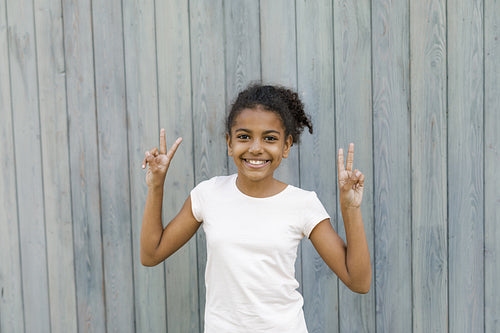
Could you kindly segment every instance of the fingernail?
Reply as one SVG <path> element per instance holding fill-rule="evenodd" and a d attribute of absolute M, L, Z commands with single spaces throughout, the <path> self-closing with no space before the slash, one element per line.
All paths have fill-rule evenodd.
<path fill-rule="evenodd" d="M 359 177 L 360 176 L 360 172 L 358 170 L 356 173 L 356 177 Z"/>
<path fill-rule="evenodd" d="M 144 163 L 142 166 L 143 170 L 145 167 Z"/>

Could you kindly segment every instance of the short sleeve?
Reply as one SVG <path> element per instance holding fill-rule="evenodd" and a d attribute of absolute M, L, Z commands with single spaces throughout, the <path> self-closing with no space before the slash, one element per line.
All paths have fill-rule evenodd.
<path fill-rule="evenodd" d="M 208 192 L 208 188 L 210 187 L 211 180 L 207 180 L 198 184 L 190 193 L 191 202 L 192 210 L 193 215 L 198 222 L 203 222 L 203 214 L 204 208 L 206 201 L 206 197 Z"/>
<path fill-rule="evenodd" d="M 316 225 L 322 221 L 326 219 L 331 218 L 330 217 L 326 210 L 317 196 L 315 192 L 309 192 L 306 201 L 307 201 L 305 207 L 303 216 L 304 220 L 303 234 L 309 239 L 310 234 Z"/>

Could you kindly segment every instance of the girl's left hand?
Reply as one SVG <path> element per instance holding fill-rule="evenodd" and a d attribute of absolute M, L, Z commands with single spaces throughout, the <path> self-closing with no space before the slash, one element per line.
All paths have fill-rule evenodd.
<path fill-rule="evenodd" d="M 338 152 L 338 160 L 337 158 L 338 167 L 339 199 L 342 208 L 356 208 L 360 207 L 362 200 L 364 184 L 364 176 L 360 171 L 356 169 L 352 172 L 354 148 L 354 144 L 350 142 L 347 157 L 347 163 L 344 167 L 344 161 L 343 150 L 341 147 Z"/>

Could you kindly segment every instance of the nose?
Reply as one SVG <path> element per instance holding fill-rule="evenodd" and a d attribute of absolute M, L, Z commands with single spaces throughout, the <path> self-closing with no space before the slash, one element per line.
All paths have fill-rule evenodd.
<path fill-rule="evenodd" d="M 253 154 L 258 154 L 262 152 L 262 145 L 260 140 L 258 139 L 254 139 L 256 140 L 253 140 L 249 149 L 249 152 Z"/>

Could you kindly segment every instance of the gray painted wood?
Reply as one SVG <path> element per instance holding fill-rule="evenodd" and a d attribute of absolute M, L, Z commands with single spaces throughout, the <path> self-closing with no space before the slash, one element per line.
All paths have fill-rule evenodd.
<path fill-rule="evenodd" d="M 373 109 L 374 137 L 373 141 L 374 169 L 374 227 L 375 237 L 374 265 L 376 296 L 376 327 L 378 332 L 408 332 L 412 331 L 411 287 L 411 208 L 410 155 L 409 78 L 409 30 L 408 3 L 382 0 L 373 0 L 372 5 Z"/>
<path fill-rule="evenodd" d="M 145 179 L 145 173 L 141 167 L 141 163 L 144 157 L 144 152 L 154 147 L 159 147 L 158 112 L 157 78 L 155 37 L 155 14 L 154 1 L 128 1 L 123 3 L 124 49 L 125 61 L 128 133 L 130 191 L 132 227 L 132 246 L 135 310 L 135 330 L 139 332 L 160 332 L 166 330 L 166 302 L 164 264 L 151 268 L 142 266 L 140 259 L 140 232 L 147 190 Z"/>
<path fill-rule="evenodd" d="M 336 228 L 336 204 L 335 145 L 335 138 L 333 134 L 335 120 L 334 103 L 333 32 L 332 5 L 326 1 L 316 2 L 297 1 L 297 56 L 298 88 L 299 94 L 305 106 L 306 113 L 310 115 L 314 130 L 312 135 L 305 129 L 301 137 L 300 154 L 300 183 L 302 188 L 309 190 L 314 190 L 331 216 L 331 222 Z M 338 332 L 338 316 L 334 314 L 338 308 L 338 281 L 335 275 L 317 253 L 309 240 L 302 243 L 302 285 L 304 300 L 304 312 L 309 332 Z"/>
<path fill-rule="evenodd" d="M 343 148 L 346 159 L 349 143 L 355 143 L 353 167 L 361 171 L 365 176 L 365 186 L 361 208 L 366 235 L 371 255 L 372 267 L 374 260 L 374 248 L 373 187 L 374 181 L 372 139 L 373 141 L 371 66 L 371 38 L 370 15 L 370 1 L 364 1 L 352 2 L 348 1 L 334 1 L 335 67 L 336 120 L 335 124 L 336 146 L 335 157 L 339 148 Z M 343 284 L 339 282 L 339 319 L 340 331 L 371 332 L 375 326 L 375 296 L 373 278 L 376 274 L 372 274 L 372 291 L 367 295 L 361 295 L 353 293 Z M 341 237 L 346 240 L 345 231 L 339 202 L 337 212 L 338 225 L 337 229 Z"/>
<path fill-rule="evenodd" d="M 62 7 L 60 1 L 48 0 L 34 2 L 38 75 L 42 157 L 44 191 L 43 195 L 45 207 L 49 293 L 51 325 L 51 332 L 75 332 L 77 328 L 77 318 L 74 267 L 73 244 L 73 236 L 70 187 L 67 117 L 66 108 L 65 65 L 63 45 Z"/>
<path fill-rule="evenodd" d="M 9 52 L 11 79 L 11 87 L 15 158 L 21 260 L 23 299 L 26 331 L 50 331 L 50 307 L 48 291 L 47 261 L 43 193 L 42 167 L 40 133 L 36 53 L 36 44 L 33 9 L 33 3 L 26 1 L 7 1 L 7 15 L 9 19 Z"/>
<path fill-rule="evenodd" d="M 12 120 L 10 110 L 10 98 L 5 98 L 4 93 L 10 94 L 8 89 L 0 89 L 0 105 L 3 109 L 0 115 L 0 120 L 3 124 L 0 128 L 0 138 L 4 144 L 0 145 L 0 164 L 2 168 L 2 176 L 0 180 L 0 261 L 2 264 L 0 266 L 0 332 L 19 332 L 24 331 L 24 321 L 21 266 L 16 193 L 15 170 L 12 130 Z M 5 74 L 3 70 L 8 68 L 3 67 L 4 64 L 0 64 L 0 74 Z M 8 72 L 5 78 L 9 78 Z M 9 87 L 8 84 L 1 87 Z"/>
<path fill-rule="evenodd" d="M 11 95 L 10 86 L 9 51 L 7 18 L 5 1 L 0 1 L 0 125 L 0 143 L 0 167 L 2 171 L 0 175 L 0 275 L 0 332 L 24 332 L 24 320 L 22 286 L 21 263 L 19 239 L 19 232 L 16 187 L 16 167 L 14 153 Z"/>
<path fill-rule="evenodd" d="M 258 82 L 261 78 L 260 37 L 260 29 L 259 0 L 250 1 L 242 0 L 230 1 L 224 3 L 225 37 L 226 105 L 226 114 L 230 112 L 231 105 L 235 100 L 239 92 L 243 90 L 252 82 Z M 228 169 L 230 174 L 237 173 L 237 169 L 231 157 L 228 157 Z"/>
<path fill-rule="evenodd" d="M 484 330 L 484 233 L 484 186 L 483 95 L 483 19 L 483 1 L 463 1 L 460 6 L 447 6 L 448 22 L 448 145 L 448 211 L 449 263 L 449 332 L 478 332 Z"/>
<path fill-rule="evenodd" d="M 149 269 L 139 265 L 138 239 L 146 189 L 140 164 L 144 150 L 158 144 L 159 127 L 166 127 L 169 145 L 178 135 L 184 138 L 167 177 L 164 207 L 164 224 L 176 213 L 194 185 L 207 178 L 236 171 L 225 149 L 224 118 L 231 101 L 248 82 L 261 79 L 297 88 L 315 125 L 315 135 L 303 134 L 302 148 L 294 150 L 278 177 L 316 192 L 334 218 L 332 222 L 343 236 L 342 223 L 337 227 L 336 176 L 335 167 L 336 149 L 356 142 L 355 164 L 368 178 L 362 211 L 374 263 L 372 293 L 360 297 L 344 289 L 305 240 L 297 265 L 305 300 L 306 319 L 311 332 L 388 331 L 484 331 L 498 331 L 499 297 L 495 282 L 498 271 L 498 181 L 498 91 L 498 0 L 445 3 L 441 0 L 395 2 L 383 0 L 353 2 L 267 1 L 95 1 L 53 0 L 19 1 L 0 0 L 0 163 L 2 167 L 0 186 L 0 331 L 124 331 L 203 332 L 205 241 L 202 231 L 163 265 Z M 30 156 L 29 168 L 24 156 Z"/>
<path fill-rule="evenodd" d="M 128 158 L 125 80 L 124 65 L 124 56 L 122 12 L 121 1 L 92 1 L 95 72 L 96 105 L 97 109 L 100 186 L 101 198 L 101 223 L 103 242 L 104 270 L 106 304 L 106 324 L 108 332 L 133 332 L 135 328 L 132 250 Z"/>
<path fill-rule="evenodd" d="M 448 294 L 447 290 L 448 274 L 447 239 L 447 183 L 446 160 L 447 156 L 446 101 L 446 3 L 442 1 L 427 1 L 425 2 L 411 2 L 411 72 L 411 128 L 412 138 L 411 142 L 412 178 L 412 226 L 413 332 L 445 332 L 448 328 Z"/>
<path fill-rule="evenodd" d="M 160 112 L 159 124 L 166 129 L 168 146 L 180 135 L 184 140 L 178 149 L 168 172 L 164 200 L 164 223 L 170 221 L 180 209 L 194 185 L 193 125 L 191 99 L 190 47 L 188 1 L 171 1 L 156 2 L 156 23 L 159 101 Z M 168 332 L 200 332 L 200 308 L 198 296 L 198 271 L 196 237 L 193 237 L 186 245 L 166 261 L 166 274 L 168 325 Z"/>
<path fill-rule="evenodd" d="M 190 18 L 191 67 L 194 153 L 194 175 L 196 184 L 217 175 L 227 174 L 227 157 L 224 134 L 225 108 L 225 76 L 223 29 L 223 5 L 221 0 L 208 2 L 198 0 L 189 2 Z M 204 279 L 206 260 L 206 241 L 204 233 L 201 229 L 197 234 L 198 268 L 198 286 L 200 310 L 201 330 L 203 330 L 203 322 L 205 306 L 205 284 Z"/>
<path fill-rule="evenodd" d="M 73 223 L 74 254 L 75 260 L 75 277 L 78 323 L 78 331 L 83 332 L 104 332 L 106 328 L 104 285 L 103 274 L 99 179 L 99 166 L 95 101 L 93 51 L 91 11 L 90 1 L 82 1 L 66 0 L 62 3 L 63 11 L 67 106 L 69 139 L 69 153 Z"/>
<path fill-rule="evenodd" d="M 497 281 L 500 274 L 500 245 L 498 241 L 500 237 L 500 178 L 497 171 L 497 167 L 500 163 L 500 135 L 498 130 L 500 126 L 500 97 L 498 93 L 500 85 L 500 15 L 500 1 L 486 0 L 484 4 L 485 44 L 485 62 L 484 81 L 485 85 L 484 128 L 484 155 L 485 179 L 484 183 L 485 217 L 484 221 L 485 235 L 485 311 L 485 332 L 491 333 L 500 331 L 500 320 L 498 315 L 500 311 L 500 292 Z"/>

